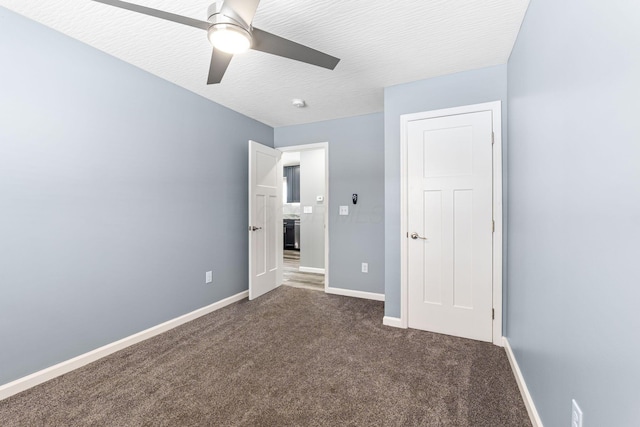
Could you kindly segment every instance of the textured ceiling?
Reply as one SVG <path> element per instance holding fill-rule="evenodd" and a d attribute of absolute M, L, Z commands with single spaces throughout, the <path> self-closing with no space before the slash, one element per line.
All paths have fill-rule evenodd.
<path fill-rule="evenodd" d="M 206 86 L 211 49 L 205 31 L 124 10 L 87 0 L 0 0 L 0 5 L 48 26 L 225 106 L 274 127 L 345 117 L 383 111 L 383 87 L 441 75 L 506 63 L 523 19 L 529 0 L 371 0 L 262 0 L 254 20 L 254 26 L 340 58 L 338 66 L 332 71 L 255 51 L 234 57 L 220 85 Z M 126 0 L 142 5 L 204 20 L 209 2 L 200 0 Z M 292 98 L 304 98 L 308 107 L 301 109 L 291 107 Z"/>

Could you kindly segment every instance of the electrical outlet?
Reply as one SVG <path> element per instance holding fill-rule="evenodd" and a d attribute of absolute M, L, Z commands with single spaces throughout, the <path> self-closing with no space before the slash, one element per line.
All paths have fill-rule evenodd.
<path fill-rule="evenodd" d="M 347 206 L 340 206 L 339 209 L 339 215 L 349 215 L 349 207 Z"/>
<path fill-rule="evenodd" d="M 571 427 L 583 427 L 583 414 L 580 408 L 577 403 L 573 398 L 572 400 L 572 418 Z"/>
<path fill-rule="evenodd" d="M 361 265 L 361 269 L 362 273 L 368 273 L 368 263 L 362 263 Z"/>
<path fill-rule="evenodd" d="M 206 274 L 206 283 L 212 283 L 213 280 L 212 275 L 212 271 L 207 271 Z"/>

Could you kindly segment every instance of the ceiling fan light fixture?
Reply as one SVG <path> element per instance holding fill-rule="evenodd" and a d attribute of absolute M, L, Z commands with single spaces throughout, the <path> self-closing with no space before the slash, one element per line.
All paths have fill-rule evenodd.
<path fill-rule="evenodd" d="M 244 52 L 251 47 L 251 34 L 243 28 L 232 24 L 215 24 L 210 27 L 208 31 L 208 37 L 211 43 L 215 48 L 227 53 L 236 54 Z"/>
<path fill-rule="evenodd" d="M 259 29 L 252 26 L 254 16 L 261 0 L 219 0 L 208 7 L 207 14 L 207 21 L 200 20 L 120 0 L 92 0 L 100 3 L 203 30 L 207 31 L 208 39 L 214 47 L 211 57 L 207 84 L 216 84 L 220 83 L 234 55 L 251 49 L 321 67 L 333 70 L 341 59 L 331 56 L 295 42 Z"/>

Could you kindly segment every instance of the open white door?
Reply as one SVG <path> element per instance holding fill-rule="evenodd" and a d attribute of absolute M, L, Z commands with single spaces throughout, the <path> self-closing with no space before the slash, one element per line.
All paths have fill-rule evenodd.
<path fill-rule="evenodd" d="M 283 238 L 282 202 L 283 188 L 283 181 L 280 151 L 249 140 L 249 300 L 254 299 L 278 287 L 282 282 Z"/>

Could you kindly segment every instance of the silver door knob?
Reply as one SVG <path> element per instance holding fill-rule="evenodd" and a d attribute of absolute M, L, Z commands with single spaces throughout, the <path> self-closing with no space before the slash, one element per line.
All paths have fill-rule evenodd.
<path fill-rule="evenodd" d="M 249 229 L 251 231 L 255 231 L 263 229 L 261 228 L 263 227 L 250 226 Z"/>
<path fill-rule="evenodd" d="M 414 232 L 412 233 L 411 233 L 410 237 L 415 240 L 416 239 L 420 239 L 427 240 L 427 238 L 425 237 L 420 236 L 418 233 Z"/>

